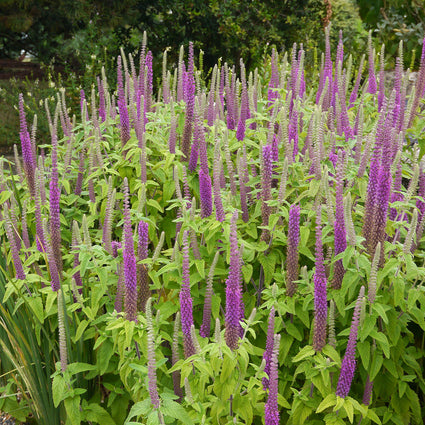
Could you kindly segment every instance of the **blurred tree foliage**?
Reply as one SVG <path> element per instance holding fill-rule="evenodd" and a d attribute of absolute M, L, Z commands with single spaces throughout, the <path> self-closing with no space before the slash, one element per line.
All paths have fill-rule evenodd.
<path fill-rule="evenodd" d="M 4 57 L 17 57 L 24 51 L 29 53 L 45 64 L 60 64 L 79 74 L 87 72 L 87 68 L 94 74 L 99 72 L 97 63 L 106 63 L 116 57 L 122 45 L 127 52 L 134 52 L 140 47 L 143 31 L 147 31 L 149 48 L 153 51 L 154 57 L 159 58 L 165 49 L 170 48 L 169 61 L 176 61 L 180 44 L 187 45 L 189 41 L 194 41 L 195 47 L 205 51 L 204 64 L 207 69 L 216 63 L 221 55 L 226 61 L 238 65 L 241 56 L 249 68 L 260 65 L 265 53 L 270 53 L 272 45 L 279 50 L 290 49 L 295 42 L 304 44 L 307 54 L 315 47 L 323 47 L 323 29 L 327 14 L 326 4 L 331 3 L 333 11 L 332 17 L 335 37 L 339 28 L 344 28 L 344 37 L 349 49 L 364 37 L 363 31 L 354 0 L 269 0 L 265 1 L 255 0 L 154 0 L 150 1 L 132 0 L 3 0 L 0 4 L 0 55 Z"/>
<path fill-rule="evenodd" d="M 384 42 L 386 47 L 386 54 L 389 61 L 390 65 L 394 65 L 398 47 L 400 41 L 403 41 L 404 49 L 404 64 L 406 68 L 412 65 L 416 70 L 419 64 L 424 34 L 425 22 L 425 0 L 357 0 L 360 16 L 367 28 L 372 30 L 378 48 Z"/>

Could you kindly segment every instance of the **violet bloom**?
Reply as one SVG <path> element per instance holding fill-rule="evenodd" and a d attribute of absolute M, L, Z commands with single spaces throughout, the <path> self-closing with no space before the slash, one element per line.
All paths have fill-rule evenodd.
<path fill-rule="evenodd" d="M 245 68 L 241 58 L 241 77 L 242 91 L 241 96 L 240 115 L 237 129 L 236 138 L 240 141 L 244 139 L 246 126 L 245 124 L 246 120 L 250 118 L 249 103 L 248 93 L 247 86 Z"/>
<path fill-rule="evenodd" d="M 322 240 L 321 215 L 321 210 L 319 206 L 316 217 L 316 269 L 314 275 L 314 295 L 315 315 L 313 339 L 313 347 L 315 351 L 321 351 L 326 344 L 327 322 L 327 282 L 324 264 Z"/>
<path fill-rule="evenodd" d="M 35 192 L 35 177 L 34 175 L 36 167 L 36 164 L 34 156 L 29 133 L 27 129 L 27 126 L 24 108 L 23 97 L 22 92 L 19 96 L 19 104 L 20 126 L 20 136 L 24 169 L 26 176 L 31 195 L 34 196 Z"/>
<path fill-rule="evenodd" d="M 188 233 L 186 230 L 183 235 L 183 254 L 182 271 L 183 275 L 181 291 L 179 296 L 180 300 L 181 318 L 185 357 L 187 358 L 195 354 L 195 349 L 191 333 L 191 327 L 193 324 L 193 303 L 190 291 L 190 280 L 189 257 Z"/>
<path fill-rule="evenodd" d="M 181 146 L 184 157 L 187 161 L 189 159 L 189 155 L 191 142 L 193 122 L 194 116 L 195 94 L 194 66 L 194 57 L 193 44 L 191 41 L 189 44 L 189 56 L 188 60 L 187 83 L 185 84 L 186 106 L 185 121 L 182 139 L 182 146 Z"/>
<path fill-rule="evenodd" d="M 123 81 L 121 59 L 121 55 L 118 58 L 117 72 L 118 92 L 118 106 L 120 118 L 121 134 L 121 141 L 123 148 L 127 142 L 130 138 L 130 125 L 126 99 L 125 98 L 125 94 Z"/>
<path fill-rule="evenodd" d="M 137 264 L 138 290 L 138 308 L 143 311 L 145 311 L 146 302 L 151 297 L 151 292 L 149 286 L 149 281 L 148 270 L 145 264 Z M 140 220 L 138 227 L 138 245 L 137 256 L 139 261 L 148 258 L 148 246 L 149 242 L 148 231 L 148 223 Z"/>
<path fill-rule="evenodd" d="M 368 86 L 368 93 L 375 94 L 377 91 L 377 86 L 375 74 L 374 54 L 374 50 L 372 47 L 371 32 L 369 32 L 368 44 L 369 64 Z"/>
<path fill-rule="evenodd" d="M 268 107 L 270 108 L 274 103 L 279 96 L 279 95 L 276 89 L 279 87 L 279 82 L 278 59 L 276 51 L 273 47 L 272 51 L 271 62 L 271 75 L 268 87 Z"/>
<path fill-rule="evenodd" d="M 270 314 L 269 313 L 267 334 L 266 347 L 263 357 L 265 364 L 264 372 L 268 375 L 268 379 L 264 377 L 262 380 L 263 388 L 265 391 L 269 386 L 270 373 L 274 344 L 274 335 L 275 313 L 275 307 L 271 307 Z"/>
<path fill-rule="evenodd" d="M 226 326 L 225 337 L 227 345 L 234 351 L 237 347 L 240 330 L 241 311 L 243 311 L 243 307 L 241 281 L 241 269 L 240 252 L 238 246 L 236 223 L 238 213 L 235 211 L 232 216 L 230 227 L 230 257 L 229 274 L 226 283 L 226 300 L 225 323 Z"/>
<path fill-rule="evenodd" d="M 278 396 L 278 357 L 280 341 L 280 335 L 275 335 L 274 340 L 274 345 L 273 352 L 271 360 L 270 369 L 270 374 L 269 391 L 266 404 L 265 402 L 265 425 L 279 425 L 279 419 Z"/>
<path fill-rule="evenodd" d="M 124 181 L 124 218 L 123 241 L 124 246 L 123 253 L 124 280 L 125 282 L 125 306 L 126 318 L 130 321 L 136 321 L 137 315 L 137 277 L 136 258 L 134 252 L 134 246 L 131 222 L 131 219 L 129 203 L 129 192 L 127 179 L 125 176 Z"/>
<path fill-rule="evenodd" d="M 12 257 L 15 268 L 16 274 L 16 278 L 22 280 L 26 278 L 25 271 L 24 273 L 22 262 L 19 253 L 19 249 L 17 246 L 15 238 L 12 224 L 9 216 L 7 207 L 5 206 L 4 210 L 5 226 L 6 233 L 10 244 L 10 249 L 12 253 Z"/>
<path fill-rule="evenodd" d="M 263 146 L 263 158 L 262 179 L 261 183 L 262 187 L 261 198 L 262 196 L 262 226 L 268 226 L 269 217 L 271 213 L 271 207 L 267 203 L 271 198 L 272 167 L 272 149 L 270 145 Z M 270 235 L 268 230 L 264 229 L 262 235 L 262 240 L 268 240 Z"/>
<path fill-rule="evenodd" d="M 286 279 L 287 291 L 287 295 L 291 297 L 295 294 L 297 287 L 296 280 L 298 280 L 298 261 L 299 257 L 298 250 L 300 231 L 300 206 L 292 205 L 289 212 L 288 235 L 287 256 L 286 260 L 287 272 Z"/>
<path fill-rule="evenodd" d="M 209 217 L 212 213 L 212 193 L 211 178 L 208 172 L 206 174 L 202 168 L 199 171 L 199 186 L 201 206 L 201 217 Z"/>
<path fill-rule="evenodd" d="M 344 159 L 341 149 L 338 153 L 338 162 L 336 174 L 336 207 L 335 222 L 334 226 L 335 230 L 335 240 L 334 244 L 335 250 L 335 256 L 345 251 L 347 246 L 346 233 L 344 218 L 343 191 L 344 184 L 343 180 L 344 170 Z M 345 272 L 343 265 L 342 258 L 335 263 L 332 285 L 334 289 L 340 289 Z"/>
<path fill-rule="evenodd" d="M 341 370 L 337 386 L 336 395 L 343 398 L 347 396 L 350 390 L 355 371 L 356 365 L 355 353 L 356 353 L 357 336 L 359 324 L 362 300 L 364 296 L 364 286 L 362 286 L 359 293 L 355 307 L 349 337 L 345 354 L 341 366 Z"/>
<path fill-rule="evenodd" d="M 52 162 L 51 179 L 49 184 L 50 194 L 50 226 L 51 242 L 57 268 L 60 273 L 62 270 L 61 243 L 60 220 L 60 195 L 58 170 L 57 159 L 57 139 L 56 130 L 54 127 L 52 138 Z"/>

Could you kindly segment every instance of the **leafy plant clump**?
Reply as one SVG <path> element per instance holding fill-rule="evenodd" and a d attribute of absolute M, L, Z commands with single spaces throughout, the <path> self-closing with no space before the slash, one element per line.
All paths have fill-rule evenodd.
<path fill-rule="evenodd" d="M 369 42 L 368 56 L 355 71 L 340 39 L 333 63 L 328 30 L 322 66 L 310 75 L 305 72 L 303 46 L 281 55 L 274 51 L 264 69 L 247 72 L 242 60 L 238 69 L 224 63 L 213 68 L 210 81 L 204 81 L 194 61 L 193 43 L 189 44 L 187 61 L 182 47 L 176 71 L 167 73 L 165 53 L 159 95 L 153 96 L 152 56 L 144 38 L 137 72 L 133 56 L 118 58 L 116 91 L 112 91 L 104 74 L 98 78 L 90 93 L 81 92 L 81 109 L 72 116 L 63 90 L 47 117 L 52 143 L 36 144 L 36 129 L 27 126 L 22 95 L 20 101 L 22 159 L 17 157 L 13 169 L 5 159 L 0 164 L 1 243 L 0 278 L 1 410 L 39 424 L 292 424 L 422 424 L 425 389 L 423 372 L 425 316 L 423 232 L 425 221 L 425 171 L 421 161 L 423 150 L 421 107 L 425 84 L 425 54 L 414 87 L 399 56 L 393 84 L 385 84 L 383 59 L 377 71 L 377 56 Z"/>

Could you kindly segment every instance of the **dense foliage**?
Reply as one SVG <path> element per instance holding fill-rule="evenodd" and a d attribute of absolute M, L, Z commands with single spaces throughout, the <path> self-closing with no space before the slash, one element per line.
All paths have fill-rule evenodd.
<path fill-rule="evenodd" d="M 328 31 L 322 68 L 305 72 L 303 47 L 280 56 L 274 49 L 263 70 L 247 73 L 242 60 L 237 70 L 223 63 L 215 67 L 209 82 L 204 81 L 191 42 L 187 59 L 182 48 L 176 71 L 154 76 L 153 56 L 144 42 L 140 58 L 118 57 L 116 92 L 112 90 L 104 74 L 98 77 L 90 93 L 81 92 L 81 108 L 72 116 L 64 89 L 59 92 L 55 109 L 47 108 L 52 142 L 37 143 L 37 130 L 26 123 L 25 96 L 20 97 L 21 146 L 22 160 L 0 162 L 1 245 L 0 280 L 1 409 L 23 420 L 31 416 L 37 424 L 235 424 L 308 424 L 383 423 L 404 425 L 424 422 L 425 383 L 423 374 L 425 313 L 424 279 L 425 171 L 422 164 L 423 146 L 422 96 L 425 88 L 425 56 L 414 87 L 399 58 L 391 88 L 384 84 L 385 73 L 376 71 L 377 58 L 369 42 L 369 72 L 354 69 L 340 38 L 333 62 Z M 160 96 L 153 96 L 153 78 L 161 80 Z"/>

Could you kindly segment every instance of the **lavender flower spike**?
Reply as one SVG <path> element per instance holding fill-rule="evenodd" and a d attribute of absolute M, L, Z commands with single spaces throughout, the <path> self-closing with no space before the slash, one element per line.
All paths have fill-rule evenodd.
<path fill-rule="evenodd" d="M 26 119 L 24 109 L 23 99 L 23 95 L 21 94 L 19 95 L 20 129 L 20 136 L 22 152 L 24 169 L 27 179 L 29 188 L 32 196 L 34 196 L 35 192 L 35 177 L 34 175 L 36 167 L 36 164 L 33 153 L 30 136 L 27 127 Z"/>
<path fill-rule="evenodd" d="M 137 275 L 136 258 L 134 252 L 134 247 L 129 204 L 129 191 L 127 178 L 124 178 L 124 219 L 123 242 L 124 246 L 123 253 L 123 262 L 125 286 L 125 306 L 126 318 L 130 321 L 136 321 L 137 313 Z"/>
<path fill-rule="evenodd" d="M 355 357 L 357 338 L 358 328 L 359 324 L 362 301 L 365 291 L 364 286 L 362 286 L 359 293 L 355 307 L 349 337 L 345 354 L 342 361 L 341 370 L 337 386 L 336 395 L 340 397 L 345 398 L 349 393 L 356 366 L 356 361 Z"/>
<path fill-rule="evenodd" d="M 280 335 L 275 335 L 274 340 L 274 345 L 270 368 L 270 374 L 269 391 L 267 401 L 265 405 L 265 425 L 279 425 L 279 417 L 278 400 L 277 402 L 278 394 L 278 357 L 280 341 Z"/>
<path fill-rule="evenodd" d="M 313 347 L 315 351 L 321 351 L 326 343 L 327 317 L 327 282 L 324 264 L 322 240 L 321 215 L 321 209 L 319 206 L 316 218 L 316 269 L 314 275 L 314 295 L 315 315 L 313 341 Z"/>
<path fill-rule="evenodd" d="M 11 221 L 9 217 L 8 210 L 7 206 L 5 204 L 4 210 L 5 226 L 7 237 L 9 241 L 10 245 L 10 249 L 12 253 L 12 257 L 15 268 L 16 274 L 16 278 L 23 280 L 26 278 L 25 271 L 24 273 L 22 262 L 19 253 L 19 249 L 16 243 L 16 240 L 13 231 L 13 227 Z"/>
<path fill-rule="evenodd" d="M 235 211 L 232 216 L 230 228 L 230 262 L 228 279 L 226 281 L 226 302 L 225 321 L 226 326 L 225 337 L 227 345 L 233 350 L 237 348 L 240 326 L 241 312 L 243 308 L 241 285 L 240 254 L 238 246 L 236 227 L 236 221 L 239 214 Z"/>
<path fill-rule="evenodd" d="M 151 298 L 149 298 L 146 304 L 147 333 L 148 359 L 148 387 L 151 400 L 153 406 L 157 410 L 160 406 L 160 401 L 158 393 L 157 382 L 156 368 L 155 349 L 155 342 L 152 319 Z"/>
<path fill-rule="evenodd" d="M 193 306 L 190 290 L 190 281 L 189 258 L 189 254 L 188 233 L 186 230 L 183 235 L 183 259 L 182 268 L 183 278 L 182 287 L 180 293 L 181 322 L 182 328 L 185 357 L 187 358 L 196 353 L 191 334 L 191 327 L 193 324 Z"/>
<path fill-rule="evenodd" d="M 298 278 L 298 250 L 300 227 L 300 207 L 293 205 L 290 209 L 289 213 L 288 236 L 287 256 L 286 260 L 287 272 L 286 279 L 287 291 L 287 295 L 291 297 L 295 294 L 297 287 L 296 281 Z"/>
<path fill-rule="evenodd" d="M 268 322 L 267 338 L 266 343 L 266 348 L 263 357 L 265 364 L 264 372 L 268 375 L 269 379 L 264 377 L 262 380 L 263 385 L 263 389 L 266 390 L 269 386 L 271 363 L 273 355 L 274 343 L 274 336 L 275 314 L 275 309 L 273 306 L 270 311 Z"/>

